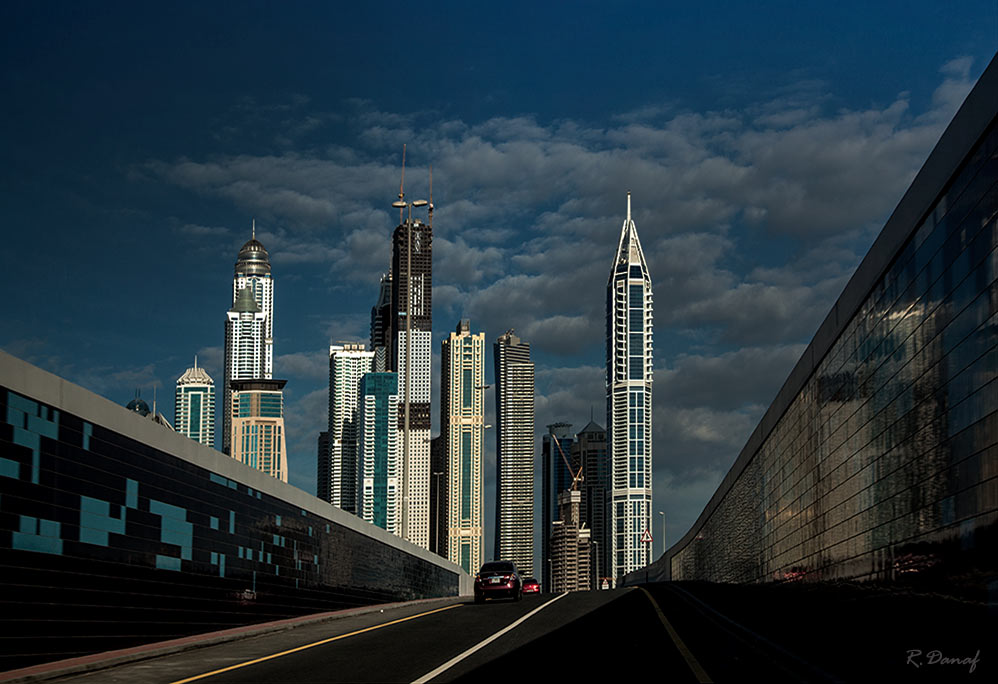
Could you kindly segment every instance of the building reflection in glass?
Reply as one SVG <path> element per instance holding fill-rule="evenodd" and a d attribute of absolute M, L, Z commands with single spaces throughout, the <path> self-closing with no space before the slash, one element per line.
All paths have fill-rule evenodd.
<path fill-rule="evenodd" d="M 958 555 L 979 564 L 995 563 L 994 538 L 998 516 L 998 243 L 998 158 L 998 134 L 993 125 L 911 235 L 806 383 L 697 534 L 671 557 L 671 578 L 737 582 L 865 577 L 891 579 L 938 565 Z"/>

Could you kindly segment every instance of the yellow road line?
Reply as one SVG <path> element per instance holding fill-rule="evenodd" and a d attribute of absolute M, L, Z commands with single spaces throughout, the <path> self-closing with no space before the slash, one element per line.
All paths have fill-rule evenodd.
<path fill-rule="evenodd" d="M 463 604 L 453 604 L 451 605 L 366 628 L 315 642 L 277 653 L 202 674 L 173 682 L 170 684 L 184 684 L 248 666 L 318 646 L 356 635 L 429 615 L 458 607 Z"/>
<path fill-rule="evenodd" d="M 641 591 L 647 596 L 672 640 L 699 682 L 702 684 L 710 684 L 712 681 L 700 664 L 679 636 L 677 632 L 665 616 L 655 599 L 647 589 L 640 587 Z"/>

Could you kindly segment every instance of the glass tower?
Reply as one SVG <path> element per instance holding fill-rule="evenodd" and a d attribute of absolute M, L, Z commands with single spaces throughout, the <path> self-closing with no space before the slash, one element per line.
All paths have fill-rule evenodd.
<path fill-rule="evenodd" d="M 401 535 L 400 517 L 401 509 L 399 496 L 401 479 L 399 457 L 400 453 L 397 430 L 397 422 L 399 399 L 397 374 L 390 372 L 365 373 L 360 380 L 359 391 L 357 435 L 357 466 L 358 516 L 367 521 L 397 535 Z"/>
<path fill-rule="evenodd" d="M 627 194 L 627 212 L 607 286 L 606 369 L 608 448 L 611 464 L 611 576 L 618 579 L 628 572 L 646 566 L 651 560 L 652 452 L 652 380 L 653 366 L 652 343 L 652 284 L 631 212 L 630 192 Z"/>
<path fill-rule="evenodd" d="M 192 439 L 208 446 L 214 448 L 215 416 L 215 392 L 214 381 L 203 368 L 198 368 L 196 356 L 193 368 L 189 368 L 176 382 L 175 415 L 175 427 L 176 431 Z"/>

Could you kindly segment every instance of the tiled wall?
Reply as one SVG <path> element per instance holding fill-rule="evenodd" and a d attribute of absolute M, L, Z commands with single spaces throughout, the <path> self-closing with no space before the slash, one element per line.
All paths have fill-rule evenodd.
<path fill-rule="evenodd" d="M 365 534 L 160 450 L 0 386 L 0 567 L 4 589 L 0 603 L 0 669 L 242 624 L 371 603 L 458 594 L 458 575 Z"/>

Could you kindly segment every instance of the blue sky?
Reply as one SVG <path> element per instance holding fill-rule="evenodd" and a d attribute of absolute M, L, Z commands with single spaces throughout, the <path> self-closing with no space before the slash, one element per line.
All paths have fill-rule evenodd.
<path fill-rule="evenodd" d="M 667 511 L 670 544 L 692 524 L 958 106 L 998 47 L 998 4 L 973 0 L 954 4 L 932 3 L 506 3 L 487 10 L 465 4 L 280 3 L 194 4 L 5 2 L 1 6 L 0 184 L 0 283 L 10 307 L 0 331 L 0 347 L 124 405 L 138 388 L 171 418 L 174 383 L 195 355 L 220 383 L 224 311 L 230 306 L 232 265 L 254 217 L 276 277 L 275 374 L 286 379 L 291 483 L 314 492 L 316 437 L 325 424 L 328 343 L 364 339 L 380 273 L 387 269 L 402 144 L 407 143 L 407 196 L 426 197 L 429 163 L 434 166 L 434 348 L 463 316 L 491 342 L 510 327 L 535 346 L 538 436 L 551 422 L 604 422 L 603 341 L 605 286 L 629 191 L 655 286 L 655 510 Z M 494 438 L 486 440 L 489 536 L 494 492 Z"/>

